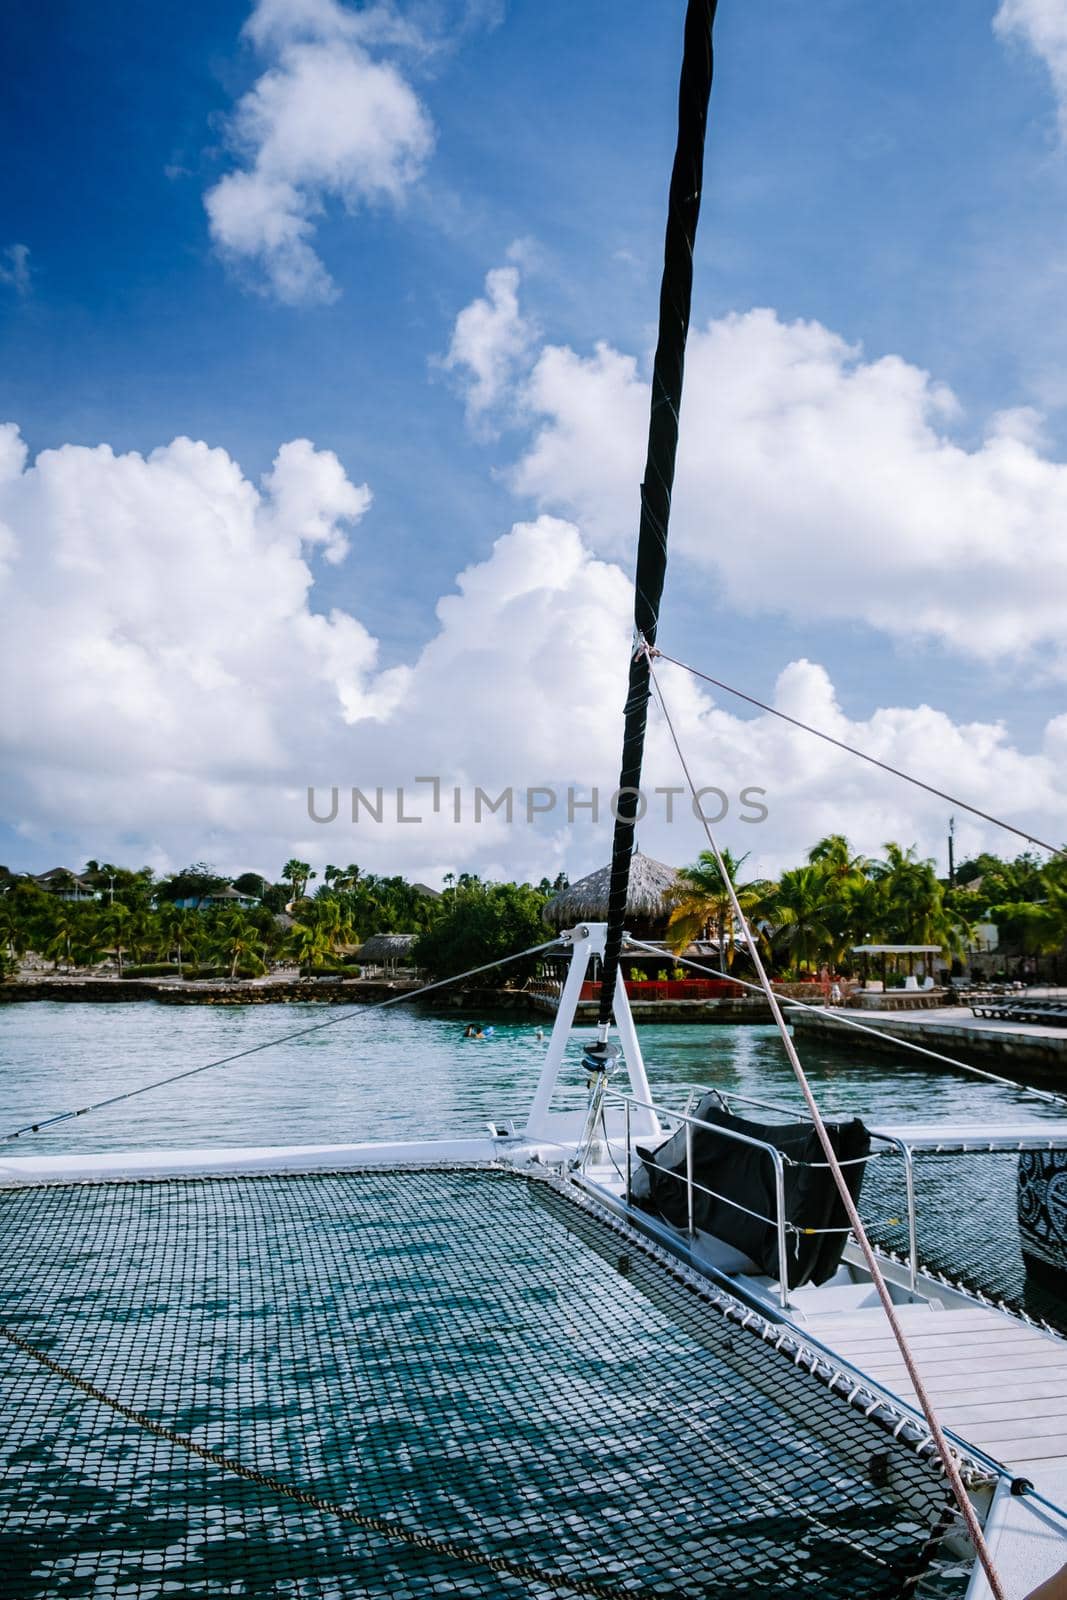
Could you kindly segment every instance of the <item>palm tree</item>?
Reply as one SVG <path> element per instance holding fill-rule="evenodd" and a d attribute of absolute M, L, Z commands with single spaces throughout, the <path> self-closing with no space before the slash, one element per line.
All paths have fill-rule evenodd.
<path fill-rule="evenodd" d="M 864 894 L 871 881 L 868 875 L 873 864 L 861 854 L 854 854 L 846 837 L 841 834 L 830 834 L 817 842 L 808 852 L 808 863 L 821 873 L 825 887 L 825 921 L 832 935 L 832 950 L 828 952 L 835 965 L 842 960 L 853 945 L 862 941 L 854 936 L 856 914 L 867 915 L 872 907 L 864 904 Z"/>
<path fill-rule="evenodd" d="M 309 882 L 317 876 L 308 863 L 291 858 L 284 866 L 282 877 L 290 883 L 292 891 L 292 901 L 296 902 L 302 898 Z"/>
<path fill-rule="evenodd" d="M 15 902 L 6 898 L 0 902 L 0 939 L 10 960 L 14 961 L 25 952 L 27 945 L 26 932 L 22 920 L 19 916 Z"/>
<path fill-rule="evenodd" d="M 773 915 L 775 924 L 774 942 L 787 949 L 801 968 L 817 965 L 823 959 L 832 957 L 835 952 L 835 935 L 833 927 L 833 903 L 828 887 L 828 879 L 820 866 L 808 864 L 785 872 L 780 877 L 774 899 Z"/>
<path fill-rule="evenodd" d="M 844 940 L 839 954 L 844 954 L 849 947 L 880 941 L 884 936 L 887 912 L 887 904 L 884 883 L 879 879 L 865 875 L 856 883 L 847 885 L 843 896 L 844 918 Z"/>
<path fill-rule="evenodd" d="M 185 951 L 189 950 L 194 953 L 202 928 L 195 912 L 172 905 L 165 905 L 160 912 L 160 922 L 170 948 L 176 952 L 179 975 L 183 975 L 183 959 Z"/>
<path fill-rule="evenodd" d="M 668 924 L 667 941 L 672 951 L 679 952 L 696 939 L 706 937 L 709 928 L 713 928 L 720 955 L 727 967 L 732 965 L 736 938 L 739 932 L 731 900 L 717 860 L 712 850 L 701 851 L 697 864 L 681 869 L 671 897 L 674 905 Z M 757 880 L 743 884 L 738 882 L 738 873 L 749 853 L 738 859 L 727 849 L 723 849 L 722 858 L 747 923 L 765 909 L 772 886 L 767 880 Z"/>
<path fill-rule="evenodd" d="M 123 957 L 128 945 L 128 930 L 131 914 L 128 908 L 119 902 L 109 906 L 103 917 L 103 928 L 110 945 L 118 957 L 118 969 L 121 978 L 123 970 Z"/>
<path fill-rule="evenodd" d="M 971 930 L 963 919 L 945 908 L 943 888 L 937 878 L 933 860 L 918 858 L 915 845 L 905 849 L 891 840 L 885 844 L 886 860 L 874 865 L 874 877 L 881 884 L 885 898 L 885 924 L 889 939 L 897 942 L 936 945 L 956 953 L 961 951 Z"/>
<path fill-rule="evenodd" d="M 315 936 L 308 946 L 313 949 L 313 959 L 317 964 L 324 956 L 335 954 L 340 946 L 356 942 L 351 910 L 344 901 L 335 897 L 324 899 L 318 899 L 302 908 L 299 922 L 294 925 L 294 934 L 298 928 L 310 930 Z"/>
<path fill-rule="evenodd" d="M 80 920 L 76 906 L 70 904 L 62 903 L 57 906 L 53 917 L 52 936 L 43 953 L 52 960 L 58 969 L 59 959 L 63 959 L 69 971 L 73 964 L 73 942 L 80 930 Z"/>
<path fill-rule="evenodd" d="M 150 956 L 156 956 L 160 953 L 161 929 L 158 917 L 143 907 L 139 906 L 131 912 L 127 935 L 127 948 L 135 961 L 141 961 Z"/>
<path fill-rule="evenodd" d="M 882 884 L 886 902 L 886 923 L 890 938 L 900 942 L 933 943 L 934 924 L 943 921 L 943 892 L 937 880 L 933 860 L 919 860 L 915 845 L 906 848 L 890 840 L 883 846 L 887 859 L 874 865 L 873 876 Z"/>
<path fill-rule="evenodd" d="M 290 932 L 289 944 L 291 952 L 296 958 L 301 971 L 306 975 L 316 966 L 321 964 L 324 958 L 331 951 L 329 936 L 320 923 L 309 921 L 295 922 Z"/>
<path fill-rule="evenodd" d="M 239 964 L 257 976 L 266 970 L 263 959 L 264 943 L 256 927 L 242 911 L 233 911 L 221 919 L 216 929 L 218 950 L 221 957 L 230 962 L 230 978 L 235 979 Z"/>
<path fill-rule="evenodd" d="M 83 917 L 79 933 L 79 951 L 86 964 L 94 965 L 102 953 L 106 942 L 106 931 L 100 906 L 82 906 Z"/>

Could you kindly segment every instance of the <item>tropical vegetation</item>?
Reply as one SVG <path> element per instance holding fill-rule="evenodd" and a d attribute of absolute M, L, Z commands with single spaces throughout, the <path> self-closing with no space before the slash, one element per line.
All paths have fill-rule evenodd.
<path fill-rule="evenodd" d="M 473 874 L 446 875 L 443 894 L 401 877 L 364 872 L 356 863 L 315 868 L 293 856 L 273 881 L 249 871 L 228 879 L 203 860 L 161 878 L 150 870 L 90 860 L 78 874 L 50 874 L 47 882 L 0 867 L 0 979 L 14 975 L 21 960 L 32 954 L 64 973 L 101 964 L 127 975 L 254 977 L 284 965 L 309 975 L 357 971 L 359 946 L 378 932 L 415 935 L 411 960 L 433 976 L 449 976 L 542 943 L 548 934 L 541 915 L 550 893 L 567 886 L 564 876 L 531 884 L 485 882 Z M 770 880 L 746 872 L 746 858 L 723 853 L 744 916 L 775 975 L 806 975 L 824 966 L 848 972 L 854 946 L 873 943 L 937 944 L 952 959 L 973 943 L 978 923 L 995 923 L 1003 950 L 1022 958 L 1048 957 L 1067 944 L 1067 858 L 1044 860 L 1029 852 L 1007 861 L 987 853 L 960 864 L 951 880 L 938 876 L 933 862 L 897 842 L 887 842 L 873 859 L 856 852 L 841 834 L 818 840 L 801 863 Z M 702 936 L 716 941 L 729 967 L 746 960 L 746 945 L 716 859 L 707 851 L 679 873 L 670 913 L 668 942 L 676 952 Z"/>
<path fill-rule="evenodd" d="M 884 845 L 881 857 L 872 859 L 856 853 L 842 835 L 833 833 L 811 847 L 803 864 L 784 871 L 776 881 L 744 879 L 744 862 L 722 852 L 743 915 L 776 972 L 804 974 L 825 966 L 846 971 L 854 964 L 850 953 L 858 946 L 875 943 L 938 945 L 949 959 L 962 955 L 974 938 L 978 922 L 996 924 L 1003 947 L 1021 955 L 1055 953 L 1067 943 L 1067 859 L 1058 856 L 1045 863 L 1029 852 L 1008 862 L 987 854 L 962 864 L 950 880 L 938 877 L 934 862 L 891 840 Z M 704 850 L 697 862 L 680 870 L 668 932 L 669 945 L 678 951 L 700 936 L 715 938 L 729 966 L 742 949 L 741 930 L 714 854 Z"/>

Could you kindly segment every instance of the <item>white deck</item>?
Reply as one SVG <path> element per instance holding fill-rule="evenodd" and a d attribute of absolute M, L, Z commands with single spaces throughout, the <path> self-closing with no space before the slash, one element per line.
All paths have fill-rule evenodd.
<path fill-rule="evenodd" d="M 905 1143 L 914 1151 L 965 1148 L 981 1151 L 1060 1148 L 1067 1147 L 1067 1119 L 1050 1119 L 1002 1120 L 995 1123 L 955 1123 L 947 1120 L 934 1124 L 879 1124 L 870 1128 L 871 1134 Z"/>
<path fill-rule="evenodd" d="M 1057 1503 L 1067 1501 L 1067 1343 L 988 1308 L 939 1309 L 924 1304 L 896 1308 L 919 1370 L 943 1424 L 967 1442 L 1005 1465 L 1014 1475 L 1030 1479 L 1039 1491 Z M 816 1315 L 808 1320 L 807 1330 L 849 1362 L 914 1406 L 917 1401 L 898 1348 L 882 1312 L 871 1309 L 853 1313 Z"/>

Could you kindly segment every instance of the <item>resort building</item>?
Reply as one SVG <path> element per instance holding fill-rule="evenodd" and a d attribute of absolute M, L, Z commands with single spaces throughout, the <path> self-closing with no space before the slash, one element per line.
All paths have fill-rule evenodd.
<path fill-rule="evenodd" d="M 57 867 L 42 874 L 34 875 L 31 880 L 58 899 L 66 901 L 84 901 L 96 898 L 96 892 L 91 883 L 71 870 L 63 867 Z"/>
<path fill-rule="evenodd" d="M 172 902 L 178 909 L 255 909 L 263 903 L 257 897 L 241 893 L 230 884 L 203 896 L 187 896 Z"/>

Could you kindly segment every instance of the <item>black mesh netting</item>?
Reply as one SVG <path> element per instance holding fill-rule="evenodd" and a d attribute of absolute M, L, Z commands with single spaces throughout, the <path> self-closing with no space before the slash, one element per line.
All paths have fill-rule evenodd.
<path fill-rule="evenodd" d="M 560 1582 L 579 1576 L 623 1593 L 687 1597 L 897 1597 L 922 1569 L 921 1594 L 962 1594 L 964 1579 L 927 1541 L 944 1514 L 945 1490 L 937 1469 L 748 1331 L 738 1328 L 611 1228 L 545 1183 L 491 1171 L 441 1170 L 59 1186 L 0 1191 L 0 1323 L 107 1396 L 201 1444 L 329 1502 L 530 1566 Z M 32 1597 L 292 1596 L 299 1597 L 549 1596 L 561 1589 L 397 1542 L 250 1481 L 146 1430 L 2 1338 L 0 1593 Z"/>
<path fill-rule="evenodd" d="M 1017 1177 L 1019 1157 L 1016 1152 L 955 1153 L 918 1151 L 913 1156 L 916 1204 L 917 1254 L 921 1266 L 969 1290 L 1043 1322 L 1067 1336 L 1067 1301 L 1025 1272 L 1017 1219 Z M 860 1202 L 861 1216 L 873 1244 L 906 1259 L 908 1251 L 906 1190 L 902 1158 L 882 1155 L 867 1165 Z"/>

